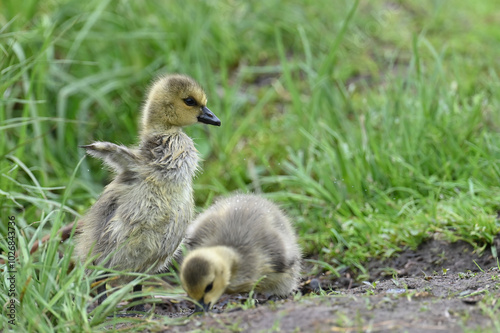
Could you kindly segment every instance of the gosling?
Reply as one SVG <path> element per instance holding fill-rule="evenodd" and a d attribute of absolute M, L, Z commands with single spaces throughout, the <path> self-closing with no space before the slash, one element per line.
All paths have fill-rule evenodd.
<path fill-rule="evenodd" d="M 189 296 L 200 304 L 204 311 L 208 311 L 224 293 L 250 292 L 255 285 L 255 291 L 270 295 L 287 296 L 296 288 L 299 282 L 301 254 L 294 231 L 289 220 L 275 204 L 257 195 L 239 194 L 232 197 L 220 200 L 201 214 L 197 218 L 189 227 L 186 242 L 189 252 L 182 263 L 180 277 L 182 285 Z M 197 307 L 197 311 L 202 309 Z"/>
<path fill-rule="evenodd" d="M 192 140 L 182 131 L 182 127 L 199 122 L 220 127 L 221 121 L 206 107 L 207 99 L 205 93 L 199 84 L 191 78 L 183 75 L 169 75 L 158 78 L 152 85 L 142 111 L 142 120 L 139 145 L 133 149 L 107 142 L 97 142 L 84 146 L 88 154 L 101 159 L 116 172 L 116 176 L 104 191 L 80 222 L 80 229 L 76 239 L 76 253 L 83 260 L 89 256 L 95 257 L 94 264 L 119 270 L 143 273 L 156 273 L 168 264 L 185 235 L 188 224 L 193 218 L 194 205 L 192 185 L 192 180 L 197 170 L 199 157 Z M 98 288 L 100 305 L 106 298 L 105 284 Z M 142 289 L 142 285 L 136 285 L 133 290 L 139 293 Z M 133 308 L 143 312 L 143 305 Z"/>

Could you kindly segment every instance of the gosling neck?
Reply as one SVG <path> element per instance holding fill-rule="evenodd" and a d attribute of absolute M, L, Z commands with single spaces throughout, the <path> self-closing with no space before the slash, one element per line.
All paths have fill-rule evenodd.
<path fill-rule="evenodd" d="M 180 133 L 178 132 L 182 132 L 182 128 L 177 126 L 169 125 L 164 125 L 160 128 L 159 128 L 152 126 L 146 126 L 141 130 L 140 135 L 140 142 L 143 143 L 147 142 L 154 138 L 162 137 L 166 136 L 170 136 Z"/>

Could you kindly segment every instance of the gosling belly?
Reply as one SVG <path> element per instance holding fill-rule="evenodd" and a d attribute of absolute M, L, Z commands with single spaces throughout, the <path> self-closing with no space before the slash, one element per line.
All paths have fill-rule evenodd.
<path fill-rule="evenodd" d="M 156 273 L 169 263 L 170 260 L 183 239 L 186 231 L 186 225 L 181 223 L 168 223 L 163 226 L 163 232 L 160 232 L 158 224 L 154 227 L 146 225 L 138 228 L 128 236 L 123 245 L 119 247 L 108 266 L 120 270 L 125 270 L 140 273 Z M 139 228 L 143 230 L 136 230 Z"/>

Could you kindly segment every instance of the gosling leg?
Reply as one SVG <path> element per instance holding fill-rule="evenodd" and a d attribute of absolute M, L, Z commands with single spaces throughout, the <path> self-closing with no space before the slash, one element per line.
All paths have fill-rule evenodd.
<path fill-rule="evenodd" d="M 145 312 L 145 309 L 144 304 L 139 304 L 130 308 L 131 311 L 141 312 Z M 140 284 L 138 284 L 133 287 L 133 292 L 136 293 L 140 293 L 142 290 L 142 285 Z M 132 302 L 141 301 L 143 297 L 136 297 L 132 299 Z"/>
<path fill-rule="evenodd" d="M 98 298 L 98 305 L 101 305 L 107 298 L 106 287 L 106 283 L 104 282 L 97 287 L 97 291 L 100 296 Z"/>

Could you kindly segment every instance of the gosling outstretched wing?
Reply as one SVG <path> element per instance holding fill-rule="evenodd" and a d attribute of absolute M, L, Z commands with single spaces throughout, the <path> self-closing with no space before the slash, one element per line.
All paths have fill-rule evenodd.
<path fill-rule="evenodd" d="M 126 147 L 107 142 L 95 142 L 91 144 L 79 146 L 85 149 L 88 154 L 94 157 L 101 159 L 117 173 L 136 172 L 140 163 L 140 159 L 134 152 L 134 151 Z"/>

